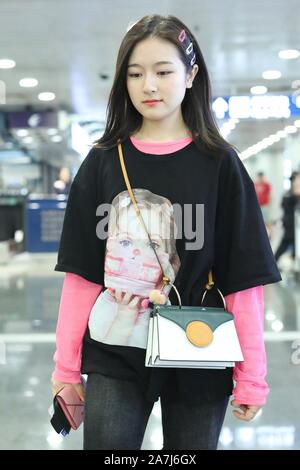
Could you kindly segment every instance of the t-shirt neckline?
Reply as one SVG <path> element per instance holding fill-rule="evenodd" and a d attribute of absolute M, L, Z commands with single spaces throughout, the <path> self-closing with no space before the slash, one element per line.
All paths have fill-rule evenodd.
<path fill-rule="evenodd" d="M 130 135 L 127 140 L 130 148 L 133 152 L 132 153 L 139 158 L 143 158 L 150 161 L 156 160 L 160 161 L 161 160 L 165 161 L 170 160 L 172 160 L 183 157 L 186 151 L 191 147 L 194 142 L 193 140 L 188 143 L 187 145 L 182 148 L 171 153 L 163 154 L 157 154 L 147 153 L 140 150 L 134 145 L 130 137 Z M 165 142 L 161 143 L 157 142 L 155 143 L 151 143 L 149 142 L 150 145 L 156 145 L 166 144 L 170 145 L 171 142 Z M 180 139 L 181 142 L 185 140 L 188 140 L 188 138 L 183 138 L 185 139 Z"/>

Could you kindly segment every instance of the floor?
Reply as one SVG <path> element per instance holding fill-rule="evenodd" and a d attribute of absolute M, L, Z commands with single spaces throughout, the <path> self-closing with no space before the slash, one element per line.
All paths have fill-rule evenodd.
<path fill-rule="evenodd" d="M 0 437 L 0 449 L 57 449 L 66 450 L 82 448 L 82 430 L 77 431 L 64 438 L 57 434 L 50 427 L 48 409 L 51 403 L 50 378 L 53 366 L 52 357 L 54 350 L 54 334 L 63 274 L 54 272 L 55 254 L 33 256 L 25 253 L 18 256 L 7 265 L 0 266 L 0 366 L 1 376 L 0 399 L 1 418 Z M 252 423 L 245 423 L 237 420 L 228 408 L 220 440 L 219 449 L 300 449 L 300 412 L 299 401 L 300 379 L 300 295 L 299 284 L 290 268 L 288 255 L 282 258 L 282 283 L 265 286 L 265 335 L 268 360 L 268 382 L 271 389 L 268 404 Z M 144 439 L 143 448 L 149 450 L 162 448 L 162 438 L 159 403 L 153 410 Z"/>

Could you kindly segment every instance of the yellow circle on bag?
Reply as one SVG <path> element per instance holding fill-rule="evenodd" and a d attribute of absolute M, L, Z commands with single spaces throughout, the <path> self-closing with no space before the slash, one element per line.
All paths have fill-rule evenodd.
<path fill-rule="evenodd" d="M 208 346 L 213 340 L 213 332 L 209 326 L 205 323 L 200 321 L 191 321 L 187 326 L 186 331 L 186 335 L 190 342 L 194 345 L 200 347 Z"/>

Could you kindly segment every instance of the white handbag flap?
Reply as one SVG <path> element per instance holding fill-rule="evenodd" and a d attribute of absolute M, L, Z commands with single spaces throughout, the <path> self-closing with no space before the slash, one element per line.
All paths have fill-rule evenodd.
<path fill-rule="evenodd" d="M 183 329 L 173 322 L 157 314 L 157 319 L 159 343 L 159 355 L 161 360 L 200 361 L 232 362 L 243 361 L 243 357 L 236 331 L 233 320 L 224 323 L 215 329 L 212 343 L 204 347 L 198 347 L 189 342 Z"/>

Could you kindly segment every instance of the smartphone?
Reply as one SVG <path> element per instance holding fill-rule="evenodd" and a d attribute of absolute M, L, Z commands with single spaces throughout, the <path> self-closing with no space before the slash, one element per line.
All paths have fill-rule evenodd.
<path fill-rule="evenodd" d="M 55 396 L 53 402 L 53 407 L 54 411 L 51 419 L 50 422 L 55 431 L 63 436 L 65 436 L 69 434 L 71 429 L 71 426 L 60 406 L 60 405 L 58 401 Z"/>

